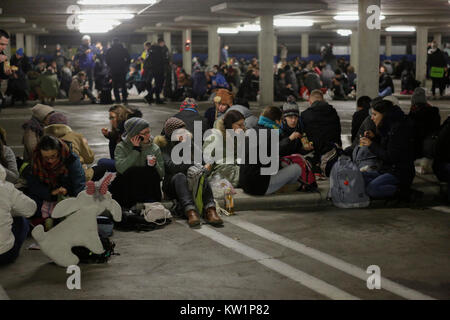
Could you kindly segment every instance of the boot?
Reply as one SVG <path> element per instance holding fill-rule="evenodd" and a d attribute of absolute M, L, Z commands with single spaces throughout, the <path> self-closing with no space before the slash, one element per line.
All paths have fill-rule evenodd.
<path fill-rule="evenodd" d="M 189 210 L 186 214 L 186 215 L 188 219 L 188 225 L 192 228 L 200 225 L 200 220 L 195 210 Z"/>
<path fill-rule="evenodd" d="M 205 221 L 209 224 L 213 225 L 214 226 L 219 226 L 223 225 L 223 221 L 222 220 L 217 213 L 215 207 L 211 207 L 206 210 L 206 212 Z"/>

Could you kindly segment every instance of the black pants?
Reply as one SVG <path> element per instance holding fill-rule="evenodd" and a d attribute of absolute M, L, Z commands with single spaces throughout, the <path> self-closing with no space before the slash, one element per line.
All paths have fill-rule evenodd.
<path fill-rule="evenodd" d="M 445 95 L 444 94 L 445 85 L 444 78 L 431 78 L 432 82 L 432 95 L 435 96 L 435 92 L 436 88 L 438 88 L 441 96 Z"/>
<path fill-rule="evenodd" d="M 126 81 L 126 73 L 121 73 L 123 74 L 112 74 L 112 80 L 113 90 L 116 104 L 121 102 L 120 92 L 119 89 L 120 89 L 122 94 L 122 98 L 124 102 L 127 101 L 128 94 L 127 90 Z"/>
<path fill-rule="evenodd" d="M 146 97 L 151 100 L 153 96 L 153 93 L 155 93 L 156 99 L 159 100 L 160 98 L 160 94 L 162 90 L 165 78 L 164 73 L 164 71 L 158 72 L 148 71 L 149 73 L 146 78 L 146 87 L 148 94 Z M 152 82 L 154 78 L 155 80 L 155 86 L 156 87 L 152 88 Z"/>
<path fill-rule="evenodd" d="M 168 197 L 172 199 L 176 199 L 180 204 L 185 213 L 191 210 L 197 210 L 192 196 L 192 192 L 188 188 L 188 184 L 186 175 L 182 173 L 178 173 L 171 177 L 169 183 L 165 184 L 165 189 L 164 191 Z M 215 204 L 212 190 L 210 184 L 206 178 L 203 187 L 203 191 L 202 195 L 203 203 L 205 209 L 212 207 L 215 207 Z"/>
<path fill-rule="evenodd" d="M 88 87 L 86 90 L 86 87 L 83 91 L 83 96 L 88 96 L 91 101 L 96 101 L 96 99 L 94 95 L 93 95 L 91 90 Z"/>
<path fill-rule="evenodd" d="M 94 79 L 94 72 L 93 68 L 89 68 L 84 70 L 82 70 L 86 73 L 88 81 L 89 86 L 89 90 L 92 91 L 93 87 Z"/>
<path fill-rule="evenodd" d="M 109 188 L 113 198 L 123 207 L 130 208 L 139 202 L 160 202 L 162 197 L 161 194 L 160 181 L 160 177 L 156 169 L 157 168 L 147 166 L 145 167 L 131 167 L 122 174 L 118 174 L 111 184 Z"/>

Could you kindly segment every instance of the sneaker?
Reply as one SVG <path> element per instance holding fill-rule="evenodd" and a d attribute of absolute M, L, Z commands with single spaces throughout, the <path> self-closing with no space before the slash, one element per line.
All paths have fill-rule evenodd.
<path fill-rule="evenodd" d="M 400 94 L 404 95 L 408 94 L 408 92 L 406 89 L 402 91 L 401 90 Z"/>

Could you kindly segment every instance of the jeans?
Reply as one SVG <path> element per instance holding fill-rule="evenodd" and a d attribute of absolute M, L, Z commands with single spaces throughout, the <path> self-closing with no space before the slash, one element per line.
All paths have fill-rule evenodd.
<path fill-rule="evenodd" d="M 271 176 L 268 188 L 265 194 L 268 195 L 273 193 L 277 191 L 282 187 L 287 184 L 291 184 L 296 183 L 301 175 L 302 171 L 299 165 L 295 164 L 292 164 L 282 169 L 275 175 Z"/>
<path fill-rule="evenodd" d="M 392 95 L 392 89 L 391 87 L 387 87 L 387 88 L 379 92 L 379 96 L 382 97 L 389 96 L 387 95 Z"/>
<path fill-rule="evenodd" d="M 188 188 L 188 184 L 186 175 L 182 173 L 178 173 L 171 177 L 170 183 L 166 191 L 169 197 L 177 199 L 180 203 L 185 213 L 191 210 L 197 211 L 197 209 L 193 199 L 192 192 Z M 210 185 L 206 177 L 203 186 L 203 190 L 202 197 L 205 210 L 211 207 L 215 207 L 215 204 L 212 190 Z"/>
<path fill-rule="evenodd" d="M 0 265 L 5 265 L 11 263 L 15 261 L 19 255 L 20 249 L 28 234 L 29 230 L 29 224 L 28 220 L 23 217 L 14 217 L 13 220 L 12 229 L 15 239 L 14 246 L 8 251 L 6 253 L 0 254 Z"/>
<path fill-rule="evenodd" d="M 121 102 L 120 91 L 121 89 L 123 103 L 127 101 L 128 94 L 126 84 L 126 73 L 122 73 L 124 74 L 112 74 L 112 80 L 113 90 L 116 104 Z"/>
<path fill-rule="evenodd" d="M 392 197 L 397 191 L 399 186 L 400 181 L 393 175 L 389 173 L 380 174 L 378 171 L 371 171 L 369 172 L 362 172 L 366 187 L 366 192 L 370 198 L 376 199 L 380 199 Z"/>

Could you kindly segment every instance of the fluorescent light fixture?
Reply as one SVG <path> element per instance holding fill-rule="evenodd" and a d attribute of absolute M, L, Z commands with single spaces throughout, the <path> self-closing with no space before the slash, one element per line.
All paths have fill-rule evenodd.
<path fill-rule="evenodd" d="M 128 11 L 120 10 L 86 10 L 88 11 L 83 11 L 79 13 L 78 17 L 83 20 L 95 19 L 106 20 L 118 19 L 121 20 L 128 20 L 134 18 L 135 15 Z"/>
<path fill-rule="evenodd" d="M 358 21 L 359 19 L 359 17 L 358 12 L 354 11 L 349 11 L 351 12 L 342 12 L 336 13 L 338 14 L 334 16 L 333 19 L 337 21 Z M 385 16 L 381 14 L 380 16 L 380 20 L 384 20 L 386 18 Z"/>
<path fill-rule="evenodd" d="M 218 28 L 217 32 L 220 34 L 236 34 L 240 31 L 236 28 Z"/>
<path fill-rule="evenodd" d="M 150 5 L 155 4 L 159 2 L 159 0 L 79 0 L 77 3 L 81 5 L 98 5 L 96 6 L 105 5 Z"/>
<path fill-rule="evenodd" d="M 338 29 L 337 32 L 339 35 L 344 36 L 348 36 L 352 34 L 352 31 L 349 29 Z"/>
<path fill-rule="evenodd" d="M 313 20 L 303 19 L 294 18 L 290 19 L 285 19 L 277 18 L 275 19 L 274 20 L 274 26 L 279 27 L 309 27 L 313 25 Z"/>
<path fill-rule="evenodd" d="M 237 27 L 237 30 L 240 32 L 259 32 L 261 29 L 260 25 L 254 24 L 245 24 L 242 26 Z"/>
<path fill-rule="evenodd" d="M 414 26 L 391 26 L 386 28 L 386 31 L 391 32 L 415 32 L 416 30 Z"/>

